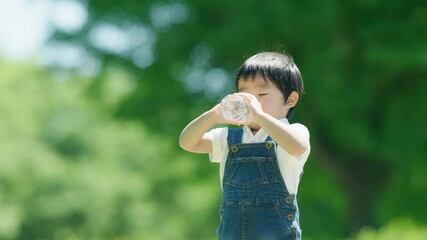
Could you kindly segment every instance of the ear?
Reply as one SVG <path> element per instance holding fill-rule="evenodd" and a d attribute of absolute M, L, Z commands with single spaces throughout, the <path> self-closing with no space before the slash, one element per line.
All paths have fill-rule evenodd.
<path fill-rule="evenodd" d="M 299 94 L 295 91 L 293 91 L 289 96 L 285 104 L 286 107 L 290 108 L 294 107 L 297 103 L 299 99 Z"/>

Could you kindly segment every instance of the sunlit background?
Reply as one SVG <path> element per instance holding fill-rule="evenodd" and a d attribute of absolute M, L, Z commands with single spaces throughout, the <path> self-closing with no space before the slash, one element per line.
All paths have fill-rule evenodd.
<path fill-rule="evenodd" d="M 312 149 L 298 193 L 303 239 L 322 240 L 338 239 L 355 240 L 427 239 L 427 178 L 424 173 L 427 168 L 427 108 L 425 98 L 427 70 L 427 4 L 415 1 L 278 1 L 171 1 L 41 0 L 0 0 L 0 239 L 130 239 L 195 239 L 216 239 L 221 193 L 218 165 L 210 163 L 207 156 L 183 152 L 177 145 L 179 133 L 188 122 L 211 107 L 233 90 L 233 76 L 244 59 L 259 51 L 285 51 L 292 55 L 303 75 L 306 93 L 302 97 L 292 122 L 301 122 L 310 129 Z"/>

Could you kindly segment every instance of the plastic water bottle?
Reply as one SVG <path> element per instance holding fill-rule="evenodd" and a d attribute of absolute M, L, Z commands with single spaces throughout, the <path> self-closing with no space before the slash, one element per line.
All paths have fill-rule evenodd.
<path fill-rule="evenodd" d="M 232 121 L 236 121 L 240 122 L 247 121 L 250 117 L 250 112 L 246 102 L 243 98 L 236 94 L 232 94 L 225 96 L 221 102 L 221 112 L 224 118 Z"/>

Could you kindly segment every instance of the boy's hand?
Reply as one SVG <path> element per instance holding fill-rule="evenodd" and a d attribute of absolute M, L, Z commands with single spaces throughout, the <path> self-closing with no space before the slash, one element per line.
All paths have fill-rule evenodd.
<path fill-rule="evenodd" d="M 235 93 L 237 94 L 244 99 L 250 112 L 250 118 L 246 121 L 239 121 L 241 122 L 233 121 L 228 121 L 228 124 L 239 125 L 250 125 L 256 123 L 256 120 L 255 120 L 257 116 L 264 113 L 261 104 L 255 96 L 249 93 Z"/>
<path fill-rule="evenodd" d="M 251 116 L 253 116 L 255 114 L 260 114 L 265 112 L 263 110 L 261 104 L 255 96 L 249 93 L 238 93 L 238 95 L 242 96 L 245 100 L 247 102 L 248 106 L 251 111 Z"/>
<path fill-rule="evenodd" d="M 237 125 L 241 125 L 241 122 L 237 122 L 229 120 L 223 117 L 221 110 L 221 104 L 223 103 L 219 103 L 213 107 L 209 112 L 212 116 L 216 124 L 226 124 Z"/>

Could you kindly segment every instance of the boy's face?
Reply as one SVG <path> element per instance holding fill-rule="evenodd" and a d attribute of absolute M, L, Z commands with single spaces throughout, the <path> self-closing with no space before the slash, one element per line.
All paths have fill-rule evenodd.
<path fill-rule="evenodd" d="M 257 75 L 255 77 L 251 77 L 247 79 L 240 78 L 238 82 L 239 85 L 238 92 L 249 93 L 255 96 L 261 104 L 261 106 L 264 112 L 278 119 L 286 117 L 287 111 L 284 101 L 284 97 L 282 93 L 271 80 L 262 78 L 264 77 Z"/>

